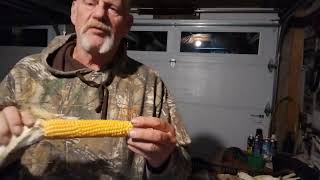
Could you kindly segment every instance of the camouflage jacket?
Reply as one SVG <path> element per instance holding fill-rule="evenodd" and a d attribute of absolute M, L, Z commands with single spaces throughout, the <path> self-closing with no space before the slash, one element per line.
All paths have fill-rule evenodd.
<path fill-rule="evenodd" d="M 153 116 L 169 122 L 175 127 L 177 136 L 177 149 L 172 155 L 168 166 L 162 173 L 158 174 L 151 173 L 146 166 L 146 162 L 144 158 L 127 149 L 126 138 L 81 138 L 58 140 L 43 140 L 26 148 L 12 168 L 15 173 L 1 172 L 5 177 L 15 179 L 66 179 L 70 180 L 79 179 L 123 180 L 128 179 L 186 179 L 190 171 L 190 159 L 184 147 L 191 142 L 176 110 L 176 107 L 163 82 L 155 71 L 146 66 L 123 55 L 114 60 L 119 62 L 114 67 L 117 73 L 112 82 L 107 88 L 109 92 L 107 119 L 115 119 L 128 120 L 137 116 Z M 98 88 L 90 87 L 74 75 L 80 72 L 85 79 L 99 83 L 103 82 L 110 74 L 110 69 L 98 71 L 92 71 L 88 69 L 82 69 L 70 72 L 62 72 L 50 67 L 50 60 L 60 47 L 75 37 L 71 36 L 61 36 L 54 39 L 41 53 L 26 57 L 19 61 L 0 84 L 0 103 L 11 102 L 26 106 L 39 106 L 49 112 L 85 119 L 100 119 L 100 113 L 96 113 L 95 109 L 99 103 Z"/>

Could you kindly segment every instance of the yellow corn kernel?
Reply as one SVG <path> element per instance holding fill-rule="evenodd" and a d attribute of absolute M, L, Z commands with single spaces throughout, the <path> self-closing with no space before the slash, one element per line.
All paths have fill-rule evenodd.
<path fill-rule="evenodd" d="M 50 138 L 65 138 L 88 137 L 116 137 L 127 136 L 130 129 L 133 127 L 130 121 L 114 120 L 77 120 L 55 119 L 51 119 L 49 120 L 45 120 L 42 124 L 45 137 Z"/>

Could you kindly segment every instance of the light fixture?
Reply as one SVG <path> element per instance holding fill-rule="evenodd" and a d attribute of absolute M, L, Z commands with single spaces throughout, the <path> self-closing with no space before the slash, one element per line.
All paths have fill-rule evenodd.
<path fill-rule="evenodd" d="M 200 47 L 202 44 L 203 43 L 199 40 L 197 40 L 196 42 L 195 40 L 195 45 L 196 47 Z"/>

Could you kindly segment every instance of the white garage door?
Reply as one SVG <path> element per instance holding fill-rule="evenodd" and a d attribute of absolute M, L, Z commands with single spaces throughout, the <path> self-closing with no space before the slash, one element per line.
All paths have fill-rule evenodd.
<path fill-rule="evenodd" d="M 201 25 L 184 21 L 168 21 L 154 20 L 147 23 L 142 21 L 132 28 L 129 38 L 129 56 L 143 63 L 151 66 L 159 71 L 164 81 L 175 98 L 180 112 L 194 141 L 200 138 L 212 139 L 212 142 L 217 143 L 226 147 L 235 146 L 245 149 L 247 137 L 251 134 L 255 134 L 256 128 L 262 128 L 266 137 L 268 133 L 270 118 L 264 112 L 267 105 L 272 105 L 273 99 L 274 84 L 276 75 L 275 71 L 269 72 L 268 67 L 270 61 L 276 62 L 276 54 L 278 34 L 278 27 L 274 26 L 234 25 L 220 25 L 211 21 L 201 22 Z"/>

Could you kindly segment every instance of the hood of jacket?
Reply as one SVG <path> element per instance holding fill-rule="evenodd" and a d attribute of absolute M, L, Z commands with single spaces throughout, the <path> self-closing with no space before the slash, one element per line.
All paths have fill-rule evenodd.
<path fill-rule="evenodd" d="M 54 75 L 56 76 L 63 77 L 75 77 L 77 73 L 84 74 L 86 74 L 92 72 L 93 70 L 86 68 L 70 71 L 64 71 L 53 68 L 51 65 L 57 52 L 63 46 L 67 43 L 76 39 L 76 35 L 74 34 L 69 34 L 71 35 L 59 36 L 55 37 L 49 44 L 47 48 L 44 49 L 41 53 L 41 60 L 42 62 L 48 70 L 50 72 Z M 132 66 L 128 65 L 133 63 L 136 64 L 137 62 L 129 58 L 126 54 L 125 48 L 124 47 L 124 43 L 122 42 L 117 52 L 112 61 L 111 65 L 107 64 L 98 71 L 106 72 L 112 69 L 113 72 L 116 76 L 125 77 L 133 73 L 137 70 L 134 65 Z"/>

